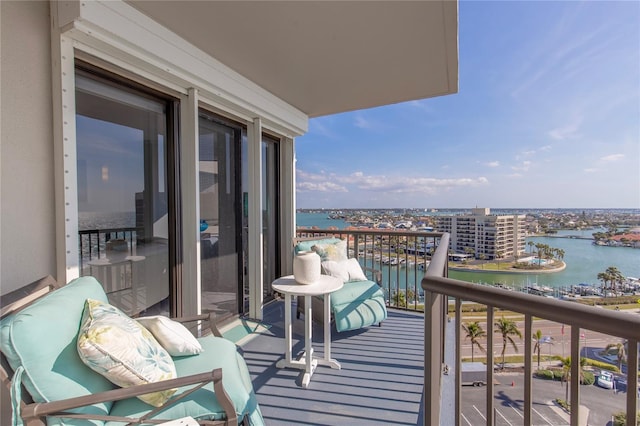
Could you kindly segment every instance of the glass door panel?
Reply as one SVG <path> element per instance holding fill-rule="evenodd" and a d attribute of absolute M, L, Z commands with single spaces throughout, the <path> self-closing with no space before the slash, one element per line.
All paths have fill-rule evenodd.
<path fill-rule="evenodd" d="M 240 128 L 224 122 L 205 112 L 201 112 L 199 119 L 199 173 L 200 195 L 201 273 L 202 312 L 215 312 L 219 317 L 234 316 L 241 313 L 242 263 L 241 207 L 242 203 L 240 192 L 240 148 L 242 132 Z"/>
<path fill-rule="evenodd" d="M 263 241 L 263 268 L 264 300 L 270 300 L 273 296 L 273 292 L 271 288 L 271 283 L 280 275 L 279 264 L 279 211 L 278 207 L 279 193 L 279 148 L 278 141 L 265 136 L 262 142 L 262 175 Z"/>
<path fill-rule="evenodd" d="M 167 102 L 127 88 L 96 79 L 78 70 L 76 81 L 77 178 L 81 275 L 94 275 L 103 285 L 111 303 L 130 315 L 146 313 L 169 313 L 169 210 L 167 200 Z"/>

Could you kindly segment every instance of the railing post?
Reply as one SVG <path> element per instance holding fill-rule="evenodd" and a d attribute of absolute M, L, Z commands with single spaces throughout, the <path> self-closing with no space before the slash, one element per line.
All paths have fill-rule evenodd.
<path fill-rule="evenodd" d="M 627 426 L 635 426 L 637 423 L 637 414 L 634 417 L 634 413 L 638 412 L 638 373 L 637 375 L 638 367 L 638 341 L 630 338 L 627 342 L 627 397 L 627 417 L 626 422 Z"/>
<path fill-rule="evenodd" d="M 528 425 L 532 424 L 532 339 L 533 341 L 532 332 L 533 319 L 531 314 L 525 314 L 525 327 L 524 362 L 525 366 L 524 377 L 524 424 Z M 542 343 L 538 341 L 538 346 Z M 540 353 L 540 349 L 538 349 L 538 353 Z M 540 361 L 538 358 L 538 365 Z"/>
<path fill-rule="evenodd" d="M 570 423 L 571 426 L 579 426 L 579 410 L 580 398 L 579 394 L 580 378 L 580 327 L 572 325 L 571 330 L 571 382 L 570 405 L 571 412 Z"/>
<path fill-rule="evenodd" d="M 455 345 L 455 358 L 456 362 L 455 369 L 455 411 L 456 415 L 455 420 L 455 426 L 459 426 L 461 423 L 461 414 L 462 410 L 461 399 L 461 388 L 462 384 L 461 373 L 462 364 L 461 360 L 462 356 L 461 345 L 461 330 L 462 326 L 461 299 L 457 298 L 455 300 L 455 323 L 456 327 L 455 332 L 455 336 L 456 340 Z"/>
<path fill-rule="evenodd" d="M 359 260 L 359 234 L 355 234 L 353 239 L 354 243 L 354 257 Z"/>
<path fill-rule="evenodd" d="M 486 401 L 486 425 L 494 426 L 494 357 L 493 353 L 494 347 L 494 341 L 493 337 L 494 331 L 494 307 L 490 305 L 487 305 L 487 364 L 487 378 Z"/>
<path fill-rule="evenodd" d="M 433 257 L 430 266 L 425 273 L 422 283 L 422 288 L 425 292 L 424 355 L 424 396 L 423 417 L 425 425 L 440 426 L 442 375 L 444 348 L 444 328 L 446 324 L 445 316 L 447 311 L 445 303 L 447 296 L 425 288 L 425 281 L 430 277 L 442 277 L 447 275 L 447 261 L 446 252 L 448 247 L 443 247 L 444 251 L 440 250 L 437 256 Z M 441 244 L 448 246 L 449 234 L 443 234 Z"/>
<path fill-rule="evenodd" d="M 436 426 L 440 425 L 440 408 L 442 361 L 442 356 L 441 351 L 442 345 L 441 341 L 443 324 L 441 322 L 442 318 L 441 305 L 442 295 L 430 291 L 425 293 L 425 328 L 424 333 L 425 343 L 424 364 L 425 368 L 424 377 L 424 422 L 425 426 Z"/>

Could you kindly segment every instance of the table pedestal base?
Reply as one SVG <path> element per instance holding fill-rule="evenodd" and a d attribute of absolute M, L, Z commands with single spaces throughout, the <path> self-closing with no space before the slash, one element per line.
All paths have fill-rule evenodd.
<path fill-rule="evenodd" d="M 324 300 L 324 311 L 325 315 L 324 332 L 324 358 L 314 358 L 312 344 L 312 304 L 310 295 L 305 295 L 305 350 L 298 359 L 293 359 L 292 354 L 292 338 L 291 307 L 292 297 L 290 293 L 285 293 L 285 335 L 286 347 L 285 358 L 276 363 L 276 368 L 293 368 L 305 370 L 302 381 L 302 387 L 307 388 L 317 365 L 324 365 L 336 369 L 341 369 L 340 363 L 331 357 L 331 345 L 330 324 L 328 319 L 330 318 L 330 295 L 325 293 Z"/>
<path fill-rule="evenodd" d="M 305 351 L 296 359 L 289 361 L 285 359 L 279 360 L 276 364 L 276 368 L 292 368 L 305 370 L 302 380 L 302 387 L 307 388 L 310 382 L 311 378 L 315 371 L 317 366 L 320 365 L 328 366 L 334 369 L 341 369 L 341 365 L 337 360 L 329 358 L 330 359 L 320 358 L 313 358 L 312 351 L 311 349 L 311 360 L 307 359 L 307 351 Z M 311 365 L 309 369 L 307 369 L 307 365 Z"/>

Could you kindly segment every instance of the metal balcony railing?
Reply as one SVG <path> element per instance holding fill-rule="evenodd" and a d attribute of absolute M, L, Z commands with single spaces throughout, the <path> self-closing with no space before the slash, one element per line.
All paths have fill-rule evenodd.
<path fill-rule="evenodd" d="M 638 343 L 640 339 L 640 318 L 626 313 L 596 308 L 575 303 L 494 288 L 447 278 L 447 261 L 448 233 L 440 237 L 440 244 L 433 256 L 421 284 L 425 294 L 424 403 L 424 425 L 441 425 L 442 374 L 445 348 L 444 334 L 447 323 L 448 302 L 452 297 L 455 301 L 455 326 L 455 425 L 461 425 L 461 401 L 461 304 L 463 300 L 487 305 L 487 348 L 493 348 L 494 309 L 500 308 L 523 314 L 525 319 L 524 342 L 524 398 L 523 413 L 525 425 L 532 425 L 532 336 L 533 318 L 546 319 L 571 326 L 570 356 L 572 360 L 580 359 L 580 344 L 581 330 L 591 330 L 627 340 L 627 372 L 626 425 L 635 426 L 638 406 Z M 570 425 L 578 426 L 580 409 L 580 362 L 571 362 L 570 373 Z M 495 421 L 494 406 L 494 358 L 492 349 L 487 351 L 486 424 L 493 425 Z"/>
<path fill-rule="evenodd" d="M 362 266 L 381 271 L 381 283 L 388 305 L 400 309 L 424 311 L 424 295 L 420 282 L 430 262 L 431 254 L 440 243 L 441 233 L 370 229 L 364 230 L 342 229 L 338 230 L 324 229 L 300 229 L 297 230 L 297 237 L 335 237 L 347 240 L 349 256 L 357 258 Z"/>
<path fill-rule="evenodd" d="M 130 254 L 134 254 L 136 244 L 138 228 L 132 227 L 127 227 L 123 228 L 97 229 L 83 230 L 79 231 L 79 256 L 80 270 L 82 271 L 87 262 L 104 256 L 110 245 L 116 244 L 118 250 L 125 251 Z"/>

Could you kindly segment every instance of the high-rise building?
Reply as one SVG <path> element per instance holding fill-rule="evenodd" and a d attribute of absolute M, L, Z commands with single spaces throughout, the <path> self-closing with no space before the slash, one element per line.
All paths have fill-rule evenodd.
<path fill-rule="evenodd" d="M 489 208 L 473 208 L 471 214 L 444 216 L 438 216 L 436 220 L 436 230 L 440 232 L 446 232 L 450 234 L 450 249 L 457 253 L 473 255 L 477 258 L 495 259 L 496 258 L 513 257 L 525 250 L 525 215 L 492 215 Z"/>

